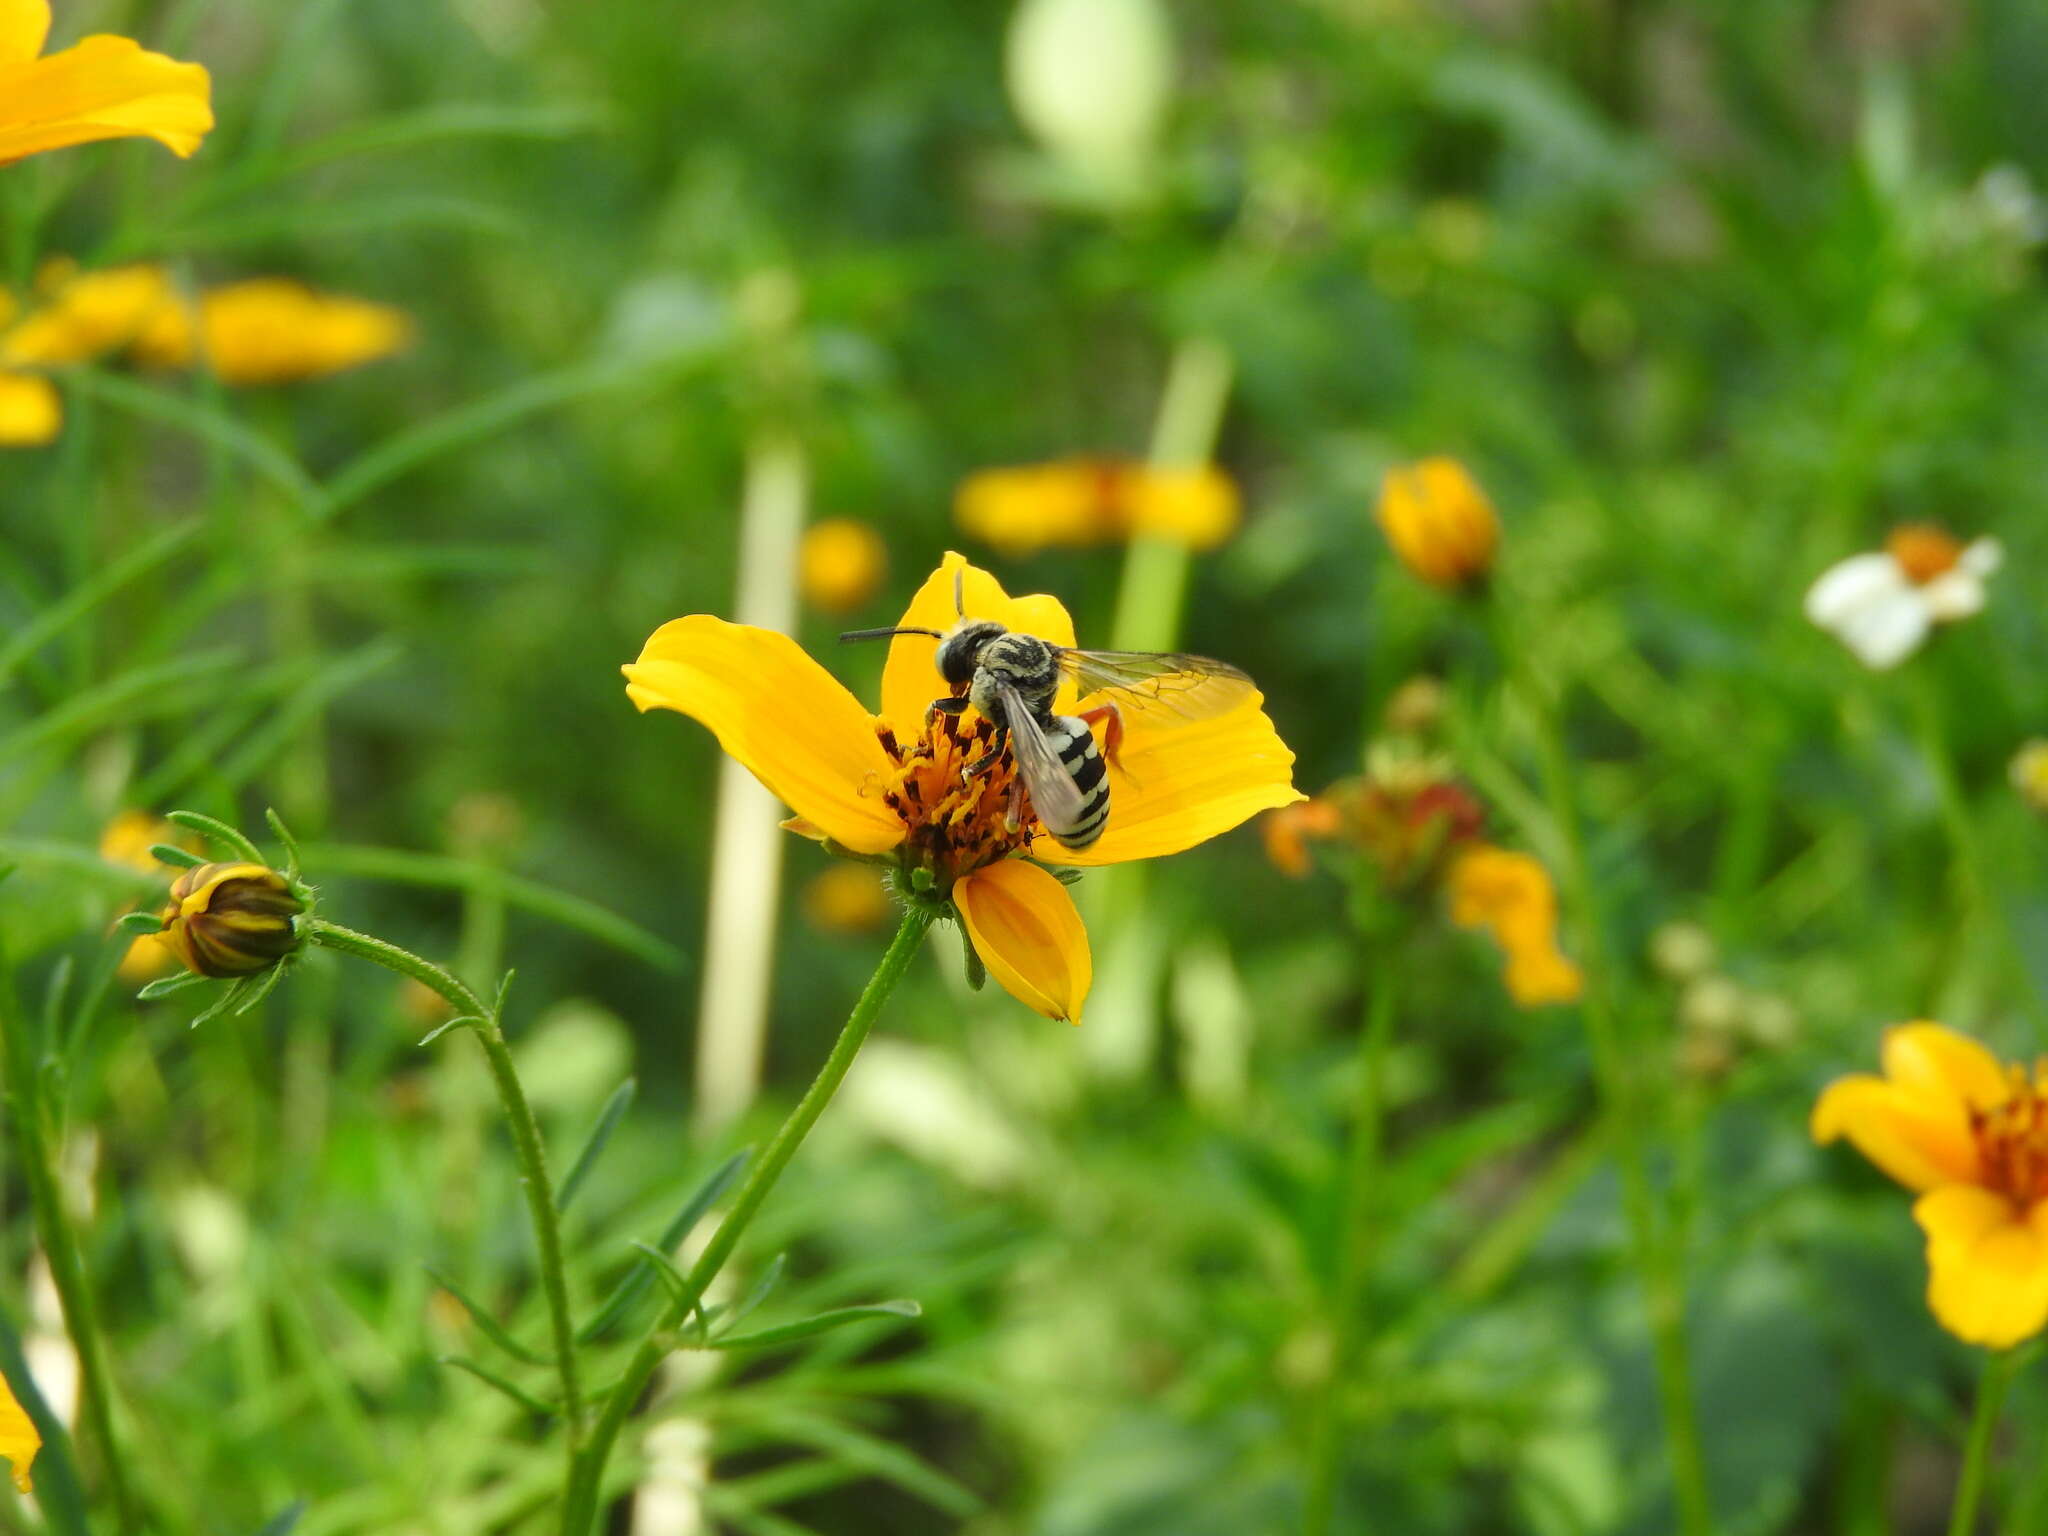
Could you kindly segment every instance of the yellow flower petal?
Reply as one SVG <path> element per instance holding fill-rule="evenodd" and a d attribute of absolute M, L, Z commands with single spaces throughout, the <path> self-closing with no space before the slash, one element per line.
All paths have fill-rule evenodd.
<path fill-rule="evenodd" d="M 177 301 L 168 275 L 160 266 L 132 265 L 60 277 L 49 287 L 47 300 L 0 338 L 0 366 L 56 366 L 93 360 L 130 343 Z"/>
<path fill-rule="evenodd" d="M 1027 861 L 1005 859 L 964 876 L 953 889 L 954 900 L 975 949 L 990 972 L 1015 998 L 1047 1017 L 1079 1023 L 1092 978 L 1092 962 L 1085 928 L 1068 890 L 1057 878 Z"/>
<path fill-rule="evenodd" d="M 36 59 L 44 49 L 52 17 L 47 0 L 0 0 L 0 70 Z"/>
<path fill-rule="evenodd" d="M 1929 1272 L 1928 1304 L 1942 1326 L 1964 1342 L 1995 1349 L 2010 1348 L 2036 1335 L 2048 1321 L 2048 1201 L 2023 1211 L 2002 1195 L 1976 1187 L 1957 1185 L 1932 1190 L 1915 1202 L 1914 1215 L 1926 1235 Z"/>
<path fill-rule="evenodd" d="M 158 366 L 181 366 L 200 359 L 225 383 L 242 387 L 276 385 L 335 374 L 392 355 L 409 344 L 413 326 L 404 312 L 390 306 L 316 291 L 286 278 L 259 278 L 213 288 L 200 297 L 196 334 L 170 324 L 140 339 L 137 355 Z"/>
<path fill-rule="evenodd" d="M 853 852 L 879 854 L 903 839 L 904 826 L 882 801 L 877 787 L 892 770 L 865 709 L 787 635 L 695 614 L 664 625 L 650 638 L 637 661 L 623 668 L 629 696 L 639 709 L 670 708 L 690 716 L 710 728 L 724 749 L 804 819 Z"/>
<path fill-rule="evenodd" d="M 1168 539 L 1197 551 L 1213 550 L 1227 540 L 1241 521 L 1241 498 L 1233 478 L 1216 466 L 1206 465 L 1173 470 L 1134 469 L 1127 478 L 1124 511 L 1130 535 Z"/>
<path fill-rule="evenodd" d="M 1491 565 L 1499 537 L 1499 519 L 1489 499 L 1461 463 L 1440 455 L 1388 471 L 1375 514 L 1393 550 L 1413 574 L 1434 585 L 1453 589 L 1484 575 Z"/>
<path fill-rule="evenodd" d="M 1941 1103 L 1988 1110 L 2006 1101 L 2011 1094 L 2006 1072 L 1994 1055 L 1980 1043 L 1938 1024 L 1921 1021 L 1893 1027 L 1885 1032 L 1880 1055 L 1886 1077 L 1905 1091 Z"/>
<path fill-rule="evenodd" d="M 0 373 L 0 447 L 23 447 L 40 446 L 53 440 L 62 428 L 62 402 L 57 390 L 47 379 L 27 374 Z"/>
<path fill-rule="evenodd" d="M 1062 603 L 1047 594 L 1011 599 L 991 574 L 969 564 L 963 555 L 948 551 L 941 565 L 914 595 L 899 624 L 945 632 L 958 621 L 954 590 L 956 572 L 964 572 L 963 597 L 967 617 L 994 620 L 1010 628 L 1067 648 L 1075 644 L 1073 624 Z M 902 732 L 918 729 L 931 702 L 947 691 L 934 662 L 937 642 L 927 637 L 900 636 L 891 641 L 882 681 L 881 714 Z M 1063 690 L 1065 700 L 1072 690 Z"/>
<path fill-rule="evenodd" d="M 1087 547 L 1119 532 L 1117 508 L 1126 471 L 1113 461 L 1073 458 L 1042 464 L 991 469 L 969 476 L 956 491 L 955 518 L 958 527 L 1008 555 L 1025 555 L 1047 547 Z"/>
<path fill-rule="evenodd" d="M 135 935 L 117 966 L 116 977 L 125 984 L 139 986 L 171 972 L 181 963 L 177 955 L 155 934 Z"/>
<path fill-rule="evenodd" d="M 1206 720 L 1186 721 L 1159 710 L 1126 709 L 1120 759 L 1123 772 L 1112 771 L 1109 819 L 1101 838 L 1087 850 L 1069 851 L 1043 837 L 1032 852 L 1047 863 L 1095 866 L 1178 853 L 1238 826 L 1260 812 L 1305 800 L 1292 784 L 1293 756 L 1261 708 L 1262 696 L 1254 690 L 1235 709 Z"/>
<path fill-rule="evenodd" d="M 210 102 L 210 82 L 206 69 L 143 50 L 131 40 L 104 35 L 89 37 L 72 48 L 44 58 L 22 58 L 15 52 L 37 23 L 35 17 L 22 14 L 18 11 L 0 30 L 0 163 L 56 148 L 120 137 L 151 137 L 182 157 L 192 155 L 214 123 Z"/>
<path fill-rule="evenodd" d="M 1581 994 L 1584 982 L 1576 966 L 1559 951 L 1556 939 L 1558 920 L 1556 892 L 1546 869 L 1531 855 L 1476 843 L 1455 854 L 1446 876 L 1452 920 L 1463 927 L 1486 927 L 1508 957 L 1504 980 L 1517 1004 L 1528 1007 L 1575 1001 Z"/>
<path fill-rule="evenodd" d="M 9 1462 L 15 1487 L 21 1493 L 32 1493 L 31 1465 L 41 1446 L 40 1436 L 26 1412 L 20 1405 L 4 1378 L 0 1378 L 0 1456 Z M 0 26 L 4 26 L 4 16 L 0 16 Z M 4 43 L 4 35 L 0 35 L 0 43 Z"/>
<path fill-rule="evenodd" d="M 1824 1145 L 1845 1137 L 1882 1171 L 1909 1188 L 1923 1192 L 1948 1184 L 1972 1183 L 1980 1177 L 1980 1156 L 1960 1100 L 1934 1101 L 1890 1081 L 1860 1073 L 1832 1083 L 1817 1100 L 1809 1127 L 1815 1142 Z"/>

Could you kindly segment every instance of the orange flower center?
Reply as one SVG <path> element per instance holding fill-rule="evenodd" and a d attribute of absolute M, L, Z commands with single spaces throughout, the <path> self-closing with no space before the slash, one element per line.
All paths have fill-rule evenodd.
<path fill-rule="evenodd" d="M 942 892 L 957 878 L 1032 845 L 1034 814 L 1007 746 L 995 762 L 970 775 L 967 769 L 989 757 L 994 731 L 992 724 L 972 710 L 959 717 L 936 714 L 915 740 L 904 744 L 886 720 L 877 723 L 877 735 L 895 770 L 880 788 L 885 802 L 902 821 L 907 833 L 901 854 L 907 867 L 925 867 L 938 878 Z"/>
<path fill-rule="evenodd" d="M 2012 1095 L 2004 1102 L 1988 1110 L 1971 1110 L 1971 1118 L 1987 1185 L 2024 1205 L 2048 1197 L 2048 1062 L 2043 1062 L 2031 1079 L 2022 1065 L 2008 1066 Z"/>
<path fill-rule="evenodd" d="M 1917 585 L 1924 585 L 1955 568 L 1964 552 L 1964 544 L 1944 530 L 1931 524 L 1906 524 L 1895 528 L 1886 536 L 1885 549 L 1897 562 L 1910 581 Z"/>

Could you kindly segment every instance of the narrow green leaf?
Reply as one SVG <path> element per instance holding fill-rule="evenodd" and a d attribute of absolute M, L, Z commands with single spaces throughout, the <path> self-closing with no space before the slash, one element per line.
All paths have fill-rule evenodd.
<path fill-rule="evenodd" d="M 730 1156 L 695 1190 L 661 1234 L 657 1247 L 664 1252 L 672 1251 L 737 1179 L 752 1153 L 749 1147 Z M 653 1282 L 653 1269 L 644 1257 L 622 1277 L 594 1317 L 578 1332 L 578 1343 L 587 1343 L 598 1338 L 625 1315 Z"/>
<path fill-rule="evenodd" d="M 67 383 L 82 393 L 138 417 L 180 430 L 216 447 L 266 479 L 302 509 L 311 506 L 319 494 L 315 482 L 299 463 L 275 444 L 228 413 L 196 399 L 113 374 L 90 370 L 76 370 L 66 374 Z"/>
<path fill-rule="evenodd" d="M 871 1475 L 892 1483 L 956 1518 L 965 1519 L 981 1511 L 981 1500 L 972 1490 L 891 1442 L 819 1415 L 777 1411 L 748 1416 L 753 1421 L 788 1439 L 830 1455 Z"/>
<path fill-rule="evenodd" d="M 319 166 L 356 156 L 412 149 L 435 142 L 494 138 L 559 139 L 595 131 L 604 125 L 605 113 L 595 105 L 566 104 L 557 106 L 521 107 L 488 102 L 470 103 L 455 102 L 394 114 L 331 134 L 287 153 L 278 169 L 285 179 Z"/>
<path fill-rule="evenodd" d="M 132 912 L 123 915 L 115 925 L 117 931 L 132 935 L 153 935 L 162 933 L 163 925 L 160 915 L 153 912 Z"/>
<path fill-rule="evenodd" d="M 726 1335 L 712 1340 L 706 1347 L 716 1350 L 740 1350 L 778 1347 L 859 1322 L 884 1319 L 906 1320 L 921 1316 L 922 1309 L 915 1300 L 901 1299 L 835 1309 L 796 1322 L 738 1335 Z"/>
<path fill-rule="evenodd" d="M 262 1526 L 255 1536 L 288 1536 L 295 1528 L 308 1507 L 307 1500 L 297 1499 Z"/>
<path fill-rule="evenodd" d="M 67 699 L 0 741 L 0 762 L 12 761 L 44 746 L 63 743 L 68 736 L 84 735 L 110 724 L 131 725 L 138 719 L 182 712 L 190 707 L 194 690 L 184 686 L 230 672 L 242 664 L 240 653 L 227 649 L 216 649 L 129 671 Z"/>
<path fill-rule="evenodd" d="M 247 862 L 267 863 L 259 849 L 240 831 L 210 816 L 187 810 L 173 810 L 167 814 L 167 820 L 175 824 L 200 833 Z"/>
<path fill-rule="evenodd" d="M 594 937 L 668 972 L 683 970 L 685 957 L 675 946 L 589 900 L 477 863 L 447 856 L 355 844 L 307 844 L 303 851 L 309 867 L 328 873 L 501 896 L 506 903 Z"/>
<path fill-rule="evenodd" d="M 62 1536 L 92 1536 L 73 1454 L 72 1442 L 64 1424 L 50 1408 L 29 1371 L 14 1319 L 0 1308 L 0 1372 L 43 1441 L 34 1466 L 37 1504 L 52 1529 Z"/>
<path fill-rule="evenodd" d="M 544 1417 L 552 1416 L 556 1409 L 522 1389 L 503 1377 L 467 1357 L 443 1356 L 438 1359 L 437 1363 L 465 1371 L 508 1397 L 528 1411 Z"/>
<path fill-rule="evenodd" d="M 587 1141 L 559 1187 L 556 1202 L 558 1213 L 566 1210 L 585 1179 L 597 1163 L 614 1131 L 634 1100 L 637 1090 L 637 1081 L 629 1077 L 623 1081 L 607 1100 Z"/>
<path fill-rule="evenodd" d="M 786 1270 L 787 1252 L 777 1254 L 754 1284 L 726 1318 L 726 1326 L 731 1327 L 756 1310 L 778 1286 Z"/>
<path fill-rule="evenodd" d="M 514 1339 L 492 1314 L 439 1270 L 430 1266 L 421 1266 L 433 1282 L 459 1302 L 485 1337 L 503 1351 L 528 1364 L 539 1366 L 550 1364 L 548 1358 Z"/>
<path fill-rule="evenodd" d="M 187 1028 L 196 1029 L 233 1008 L 237 1013 L 240 1009 L 234 1007 L 241 999 L 245 998 L 256 984 L 255 978 L 242 978 L 228 984 L 211 1004 L 191 1020 Z"/>
<path fill-rule="evenodd" d="M 676 1301 L 687 1304 L 690 1300 L 688 1280 L 676 1266 L 666 1253 L 643 1241 L 637 1239 L 632 1241 L 631 1246 L 642 1253 L 655 1268 L 655 1274 Z"/>
<path fill-rule="evenodd" d="M 396 660 L 404 652 L 401 643 L 385 635 L 339 657 L 318 670 L 311 679 L 289 693 L 284 700 L 238 748 L 219 763 L 211 775 L 211 781 L 232 792 L 251 781 L 308 726 L 331 701 Z"/>
<path fill-rule="evenodd" d="M 174 995 L 196 987 L 210 984 L 213 979 L 187 971 L 172 976 L 159 978 L 143 986 L 136 994 L 138 1000 L 149 1001 Z"/>
<path fill-rule="evenodd" d="M 188 543 L 204 524 L 193 520 L 165 530 L 112 561 L 67 593 L 64 597 L 25 622 L 0 647 L 0 682 L 4 682 L 20 663 L 127 584 L 163 564 Z"/>
<path fill-rule="evenodd" d="M 299 844 L 275 808 L 265 808 L 265 820 L 273 834 L 286 851 L 288 862 L 286 873 L 289 880 L 297 882 L 302 868 Z"/>
<path fill-rule="evenodd" d="M 151 845 L 149 850 L 151 857 L 159 863 L 172 867 L 185 868 L 197 867 L 207 862 L 205 857 L 174 845 L 160 843 Z"/>
<path fill-rule="evenodd" d="M 271 967 L 242 986 L 240 1000 L 235 1003 L 231 1010 L 232 1015 L 238 1017 L 248 1014 L 261 1005 L 282 979 L 289 967 L 289 963 L 280 963 Z"/>
<path fill-rule="evenodd" d="M 439 1038 L 457 1027 L 484 1027 L 489 1021 L 479 1016 L 464 1014 L 450 1019 L 432 1030 L 420 1039 L 417 1046 L 422 1048 L 431 1044 Z"/>

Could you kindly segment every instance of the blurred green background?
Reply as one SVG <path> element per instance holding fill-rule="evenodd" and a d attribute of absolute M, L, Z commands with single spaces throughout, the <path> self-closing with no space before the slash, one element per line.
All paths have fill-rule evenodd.
<path fill-rule="evenodd" d="M 2004 783 L 2011 754 L 2048 724 L 2043 146 L 2048 144 L 2048 12 L 2032 0 L 1723 4 L 1649 0 L 1299 0 L 1110 7 L 1165 50 L 1156 131 L 1107 167 L 1028 131 L 1005 79 L 1011 8 L 810 0 L 767 8 L 478 0 L 65 4 L 58 39 L 109 29 L 210 66 L 220 126 L 189 165 L 135 143 L 46 155 L 0 172 L 0 252 L 20 293 L 45 257 L 161 262 L 192 285 L 277 273 L 407 310 L 411 349 L 343 376 L 260 392 L 103 366 L 68 371 L 60 440 L 0 458 L 0 644 L 102 580 L 106 596 L 11 657 L 0 705 L 0 927 L 23 1010 L 60 1061 L 65 1126 L 152 1521 L 163 1531 L 251 1534 L 302 1499 L 298 1533 L 540 1531 L 559 1460 L 532 1419 L 437 1356 L 487 1354 L 429 1264 L 539 1338 L 522 1207 L 479 1067 L 378 973 L 313 961 L 257 1015 L 188 1030 L 186 1003 L 131 1004 L 105 924 L 140 884 L 94 853 L 116 811 L 191 806 L 254 828 L 274 805 L 304 841 L 329 915 L 448 960 L 479 986 L 516 967 L 509 1022 L 561 1161 L 628 1073 L 640 1095 L 570 1223 L 579 1293 L 597 1298 L 720 1158 L 765 1133 L 820 1059 L 884 941 L 806 915 L 823 854 L 792 839 L 777 921 L 764 1106 L 725 1130 L 693 1129 L 692 1082 L 718 754 L 701 728 L 629 708 L 616 669 L 674 615 L 732 611 L 749 454 L 794 442 L 808 473 L 807 515 L 869 521 L 887 542 L 887 577 L 850 616 L 802 610 L 800 638 L 868 698 L 882 658 L 832 645 L 841 627 L 887 624 L 949 546 L 1074 610 L 1084 644 L 1116 626 L 1122 547 L 996 554 L 953 527 L 953 488 L 985 466 L 1146 450 L 1172 360 L 1193 342 L 1232 364 L 1216 455 L 1245 491 L 1242 530 L 1194 560 L 1181 638 L 1254 674 L 1310 793 L 1350 773 L 1389 693 L 1419 672 L 1451 680 L 1457 767 L 1493 801 L 1500 839 L 1552 852 L 1525 719 L 1497 703 L 1478 617 L 1403 573 L 1370 522 L 1381 474 L 1424 452 L 1458 455 L 1503 509 L 1503 595 L 1567 711 L 1630 1046 L 1660 1135 L 1653 1170 L 1679 1252 L 1718 1529 L 1733 1533 L 1939 1530 L 1972 1363 L 1924 1314 L 1920 1241 L 1898 1191 L 1804 1133 L 1814 1089 L 1873 1060 L 1882 1023 L 1932 1015 L 2023 1057 L 2040 1048 L 2048 937 L 2041 827 Z M 650 1449 L 696 1527 L 618 1508 L 613 1530 L 1231 1536 L 1296 1529 L 1309 1408 L 1329 1371 L 1334 1222 L 1362 982 L 1342 883 L 1285 879 L 1246 828 L 1121 891 L 1096 933 L 1097 1009 L 1078 1033 L 966 986 L 943 933 L 743 1250 L 741 1287 L 786 1249 L 789 1275 L 762 1315 L 904 1295 L 926 1315 L 723 1370 L 685 1355 Z M 1406 952 L 1365 1359 L 1338 1388 L 1347 1422 L 1339 1531 L 1659 1533 L 1673 1527 L 1643 1315 L 1574 1012 L 1515 1010 L 1484 941 L 1432 924 Z M 1896 676 L 1872 677 L 1799 616 L 1812 577 L 1908 518 L 2005 541 L 1991 607 Z M 52 1336 L 19 1187 L 7 1177 L 0 1310 L 31 1341 Z M 1035 67 L 1089 111 L 1143 106 L 1143 64 L 1106 45 Z M 1915 726 L 1943 719 L 1983 865 L 1961 877 Z M 1680 922 L 1712 939 L 1710 962 L 1658 966 L 1652 937 Z M 2048 1521 L 2048 1477 L 2018 1459 L 2003 1492 Z M 2032 1443 L 2048 1388 L 2023 1382 L 2016 1421 Z"/>

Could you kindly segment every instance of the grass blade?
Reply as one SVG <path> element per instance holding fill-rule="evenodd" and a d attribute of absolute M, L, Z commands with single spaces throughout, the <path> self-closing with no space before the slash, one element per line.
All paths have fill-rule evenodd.
<path fill-rule="evenodd" d="M 6 681 L 16 666 L 124 586 L 162 564 L 186 545 L 204 525 L 196 520 L 171 527 L 109 563 L 48 608 L 27 621 L 0 648 L 0 682 Z"/>
<path fill-rule="evenodd" d="M 127 378 L 94 370 L 76 370 L 65 375 L 72 387 L 97 400 L 138 417 L 176 428 L 225 452 L 281 490 L 301 509 L 312 506 L 320 495 L 313 479 L 291 455 L 226 412 L 200 401 Z"/>
<path fill-rule="evenodd" d="M 557 1212 L 566 1211 L 579 1188 L 600 1157 L 612 1134 L 632 1103 L 637 1092 L 637 1081 L 629 1077 L 623 1081 L 608 1099 L 588 1140 L 559 1187 L 556 1202 Z"/>
<path fill-rule="evenodd" d="M 528 1364 L 539 1366 L 550 1364 L 547 1357 L 515 1340 L 492 1314 L 441 1271 L 431 1266 L 421 1266 L 434 1283 L 460 1303 L 481 1332 L 489 1341 L 508 1354 Z"/>
<path fill-rule="evenodd" d="M 734 1153 L 709 1176 L 687 1200 L 663 1232 L 657 1247 L 664 1252 L 673 1250 L 738 1177 L 751 1155 L 750 1148 Z M 654 1267 L 643 1257 L 614 1288 L 595 1316 L 578 1333 L 578 1343 L 588 1343 L 602 1335 L 626 1314 L 654 1281 Z"/>
<path fill-rule="evenodd" d="M 920 1317 L 923 1309 L 915 1300 L 897 1299 L 878 1303 L 852 1306 L 831 1310 L 800 1321 L 739 1335 L 729 1335 L 712 1340 L 706 1347 L 716 1350 L 740 1350 L 773 1348 L 802 1340 L 855 1323 L 886 1318 L 898 1321 Z"/>

